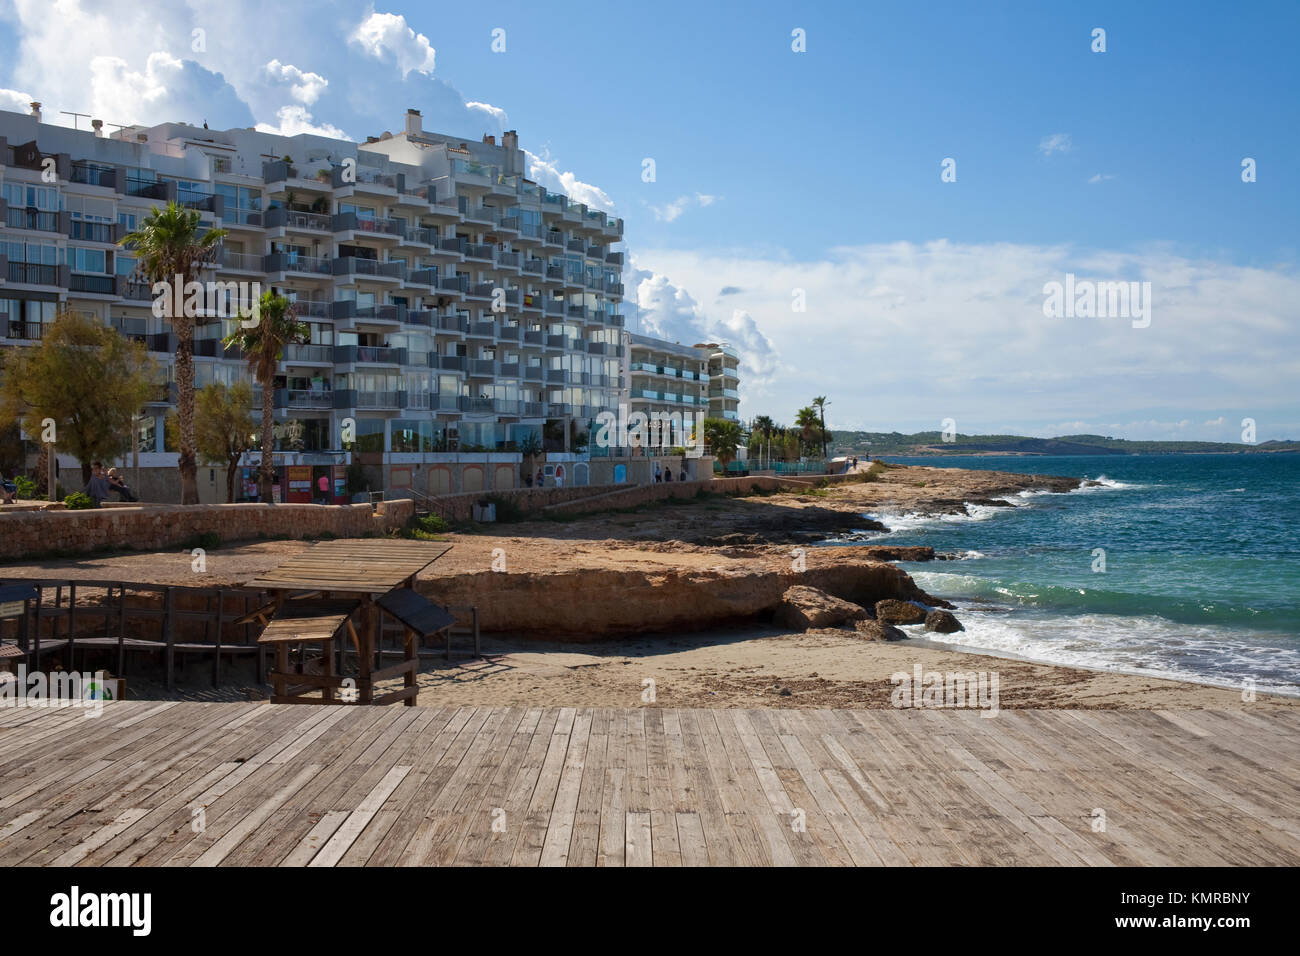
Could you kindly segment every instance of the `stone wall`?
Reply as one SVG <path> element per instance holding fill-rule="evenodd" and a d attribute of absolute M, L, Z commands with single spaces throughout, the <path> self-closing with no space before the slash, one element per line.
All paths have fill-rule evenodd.
<path fill-rule="evenodd" d="M 205 534 L 215 534 L 224 542 L 274 537 L 311 538 L 322 536 L 360 537 L 402 528 L 414 513 L 414 503 L 408 499 L 383 502 L 375 511 L 365 504 L 338 506 L 302 504 L 265 505 L 258 503 L 215 504 L 185 507 L 177 505 L 118 506 L 104 509 L 28 511 L 0 514 L 0 561 L 16 561 L 30 555 L 52 553 L 80 554 L 105 549 L 152 551 L 181 546 Z"/>
<path fill-rule="evenodd" d="M 524 488 L 502 492 L 484 492 L 442 496 L 427 502 L 430 511 L 449 521 L 470 521 L 474 504 L 489 497 L 510 502 L 524 514 L 544 512 L 582 513 L 630 508 L 665 499 L 694 497 L 701 490 L 710 493 L 748 495 L 756 490 L 764 492 L 806 490 L 823 481 L 829 484 L 841 483 L 850 476 L 838 475 L 798 479 L 758 476 L 638 485 L 596 486 L 532 489 Z"/>

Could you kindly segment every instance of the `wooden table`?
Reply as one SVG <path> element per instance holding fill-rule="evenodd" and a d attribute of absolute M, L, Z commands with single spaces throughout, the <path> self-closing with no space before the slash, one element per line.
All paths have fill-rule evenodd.
<path fill-rule="evenodd" d="M 332 657 L 332 641 L 345 625 L 358 657 L 357 702 L 364 704 L 401 702 L 414 707 L 418 693 L 415 677 L 418 666 L 414 630 L 406 625 L 406 651 L 402 663 L 388 667 L 377 666 L 376 655 L 382 626 L 379 599 L 403 588 L 416 598 L 415 582 L 419 573 L 449 551 L 451 547 L 404 539 L 324 541 L 246 584 L 249 588 L 266 591 L 273 601 L 259 612 L 268 625 L 260 642 L 277 644 L 277 669 L 272 676 L 277 692 L 272 701 L 278 703 L 350 703 L 350 696 L 336 699 L 331 690 L 348 687 L 327 663 L 325 675 L 287 674 L 289 643 L 326 642 Z M 375 698 L 372 688 L 377 681 L 404 676 L 404 688 Z M 320 687 L 322 698 L 300 697 L 303 687 Z M 287 693 L 289 683 L 298 684 L 298 693 Z M 360 623 L 352 627 L 354 614 Z"/>

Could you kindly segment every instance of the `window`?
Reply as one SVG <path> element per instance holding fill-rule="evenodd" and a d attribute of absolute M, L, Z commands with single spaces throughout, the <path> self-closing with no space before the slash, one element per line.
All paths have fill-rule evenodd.
<path fill-rule="evenodd" d="M 34 208 L 44 211 L 59 211 L 59 194 L 56 188 L 32 185 L 21 183 L 5 183 L 3 189 L 3 196 L 10 207 L 19 208 Z"/>
<path fill-rule="evenodd" d="M 103 250 L 68 247 L 66 251 L 66 261 L 72 272 L 104 274 L 108 273 L 108 254 Z"/>

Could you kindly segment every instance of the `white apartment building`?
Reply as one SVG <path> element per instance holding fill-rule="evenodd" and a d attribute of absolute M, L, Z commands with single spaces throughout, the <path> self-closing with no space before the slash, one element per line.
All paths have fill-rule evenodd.
<path fill-rule="evenodd" d="M 739 422 L 739 355 L 734 347 L 728 344 L 709 343 L 696 345 L 696 348 L 706 352 L 708 356 L 709 386 L 708 391 L 709 417 L 727 419 Z"/>
<path fill-rule="evenodd" d="M 631 412 L 645 414 L 651 423 L 647 431 L 647 451 L 652 454 L 666 454 L 673 448 L 687 445 L 709 412 L 709 353 L 696 348 L 629 332 L 627 336 L 627 354 L 628 406 Z"/>
<path fill-rule="evenodd" d="M 242 129 L 217 131 L 179 123 L 86 132 L 44 124 L 35 103 L 32 115 L 0 112 L 0 347 L 35 343 L 58 309 L 80 310 L 147 344 L 167 373 L 143 417 L 139 437 L 143 469 L 172 469 L 176 457 L 163 451 L 163 420 L 175 397 L 169 373 L 176 342 L 165 320 L 152 316 L 151 288 L 136 281 L 134 259 L 115 242 L 169 199 L 201 212 L 204 225 L 228 230 L 213 280 L 257 282 L 290 298 L 311 330 L 308 342 L 287 348 L 275 384 L 278 466 L 284 466 L 288 500 L 346 500 L 345 466 L 353 460 L 369 466 L 388 490 L 432 494 L 518 487 L 522 444 L 531 434 L 543 442 L 551 462 L 571 462 L 569 484 L 595 481 L 582 446 L 599 411 L 617 408 L 625 392 L 622 300 L 623 222 L 529 181 L 515 131 L 476 142 L 423 130 L 419 111 L 408 110 L 402 130 L 355 143 L 307 134 L 288 137 Z M 234 319 L 201 324 L 196 334 L 196 385 L 247 379 L 246 362 L 220 345 Z M 201 470 L 204 499 L 218 499 L 225 480 Z M 355 421 L 355 454 L 342 451 L 343 420 Z M 688 390 L 654 389 L 646 375 L 641 387 L 681 398 Z"/>

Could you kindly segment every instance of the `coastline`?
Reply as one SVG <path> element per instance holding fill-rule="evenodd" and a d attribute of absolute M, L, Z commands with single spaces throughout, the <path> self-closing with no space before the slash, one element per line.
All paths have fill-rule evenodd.
<path fill-rule="evenodd" d="M 942 607 L 946 602 L 921 591 L 894 560 L 929 561 L 933 550 L 849 543 L 877 530 L 863 512 L 957 515 L 973 505 L 1013 507 L 1002 496 L 1077 491 L 1085 482 L 1075 478 L 917 466 L 890 466 L 875 480 L 792 494 L 708 498 L 609 513 L 465 529 L 445 536 L 453 550 L 420 578 L 420 589 L 447 604 L 478 604 L 483 618 L 485 661 L 426 659 L 420 679 L 427 705 L 638 706 L 644 679 L 655 681 L 662 706 L 888 707 L 891 675 L 921 664 L 926 670 L 987 671 L 996 660 L 1004 707 L 1243 707 L 1240 692 L 1213 685 L 1024 659 L 1002 652 L 909 636 L 901 641 L 869 641 L 849 622 L 800 630 L 773 626 L 772 613 L 789 587 L 802 583 L 871 609 L 875 598 L 902 598 Z M 92 558 L 5 569 L 10 576 L 137 580 L 192 584 L 188 552 Z M 301 540 L 230 545 L 210 551 L 205 584 L 237 585 L 311 545 Z M 247 700 L 259 691 L 246 685 L 212 690 L 201 683 L 172 692 L 181 699 Z M 169 698 L 157 681 L 133 680 L 134 697 Z M 1261 693 L 1251 706 L 1296 706 L 1300 700 Z M 506 557 L 505 574 L 492 569 L 498 552 Z M 802 571 L 791 566 L 802 551 Z"/>

